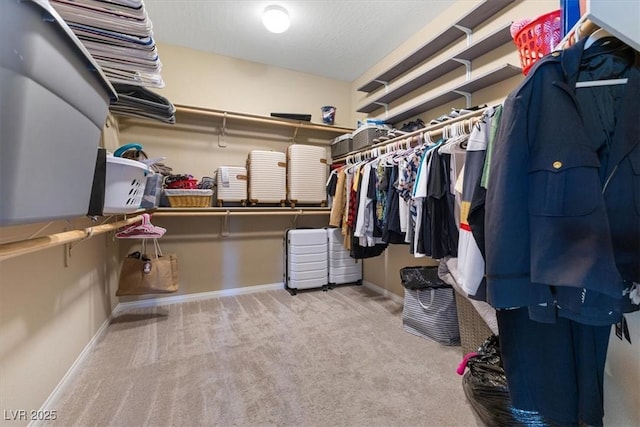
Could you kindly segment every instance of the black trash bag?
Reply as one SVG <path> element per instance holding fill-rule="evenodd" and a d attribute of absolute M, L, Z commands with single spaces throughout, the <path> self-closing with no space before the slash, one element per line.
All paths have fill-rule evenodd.
<path fill-rule="evenodd" d="M 476 354 L 468 358 L 466 363 L 469 370 L 463 375 L 463 386 L 464 392 L 476 415 L 485 425 L 494 427 L 549 427 L 553 424 L 548 423 L 537 411 L 527 411 L 514 408 L 511 403 L 508 386 L 499 351 L 499 340 L 496 335 L 492 335 L 481 345 Z"/>
<path fill-rule="evenodd" d="M 402 285 L 406 288 L 412 290 L 434 289 L 445 288 L 452 288 L 452 286 L 443 281 L 438 274 L 438 266 L 408 266 L 400 269 L 400 274 Z"/>

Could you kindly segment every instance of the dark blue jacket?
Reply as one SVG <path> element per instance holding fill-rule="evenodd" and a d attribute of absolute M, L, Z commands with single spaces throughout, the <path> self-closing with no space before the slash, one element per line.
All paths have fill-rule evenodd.
<path fill-rule="evenodd" d="M 615 116 L 615 130 L 594 134 L 594 114 L 601 100 L 594 100 L 594 105 L 587 105 L 583 91 L 592 89 L 575 89 L 585 50 L 583 41 L 559 54 L 548 55 L 537 63 L 523 82 L 506 100 L 492 158 L 490 180 L 487 191 L 485 224 L 486 250 L 487 300 L 495 308 L 530 307 L 530 315 L 533 320 L 552 321 L 556 314 L 584 323 L 605 325 L 619 322 L 622 313 L 634 310 L 627 293 L 634 282 L 640 281 L 640 71 L 634 66 L 624 69 L 628 84 L 607 90 L 620 93 L 618 98 L 607 99 L 613 107 L 599 111 Z M 620 76 L 601 76 L 607 79 Z"/>

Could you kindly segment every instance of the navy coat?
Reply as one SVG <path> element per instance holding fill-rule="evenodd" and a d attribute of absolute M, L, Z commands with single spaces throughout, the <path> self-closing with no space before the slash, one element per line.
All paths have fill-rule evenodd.
<path fill-rule="evenodd" d="M 576 84 L 584 51 L 584 39 L 572 47 L 541 59 L 520 86 L 507 97 L 495 144 L 487 193 L 485 218 L 487 293 L 488 302 L 496 308 L 530 307 L 531 319 L 552 322 L 556 314 L 595 326 L 620 322 L 621 314 L 639 308 L 632 305 L 628 293 L 634 282 L 640 283 L 640 71 L 634 65 L 624 71 L 629 83 L 620 87 L 620 99 L 614 102 L 615 130 L 610 136 L 607 155 L 603 155 L 602 135 L 593 133 L 593 115 L 577 93 Z"/>

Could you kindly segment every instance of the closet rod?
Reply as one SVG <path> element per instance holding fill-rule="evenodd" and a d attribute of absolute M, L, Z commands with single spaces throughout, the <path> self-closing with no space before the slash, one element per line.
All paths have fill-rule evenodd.
<path fill-rule="evenodd" d="M 256 212 L 212 211 L 195 211 L 191 212 L 185 211 L 174 212 L 164 211 L 157 211 L 152 215 L 155 217 L 165 216 L 169 217 L 178 216 L 266 216 L 282 216 L 315 215 L 330 214 L 330 210 L 318 211 L 290 210 L 292 211 L 285 211 L 281 212 L 273 211 Z"/>
<path fill-rule="evenodd" d="M 106 224 L 89 227 L 79 230 L 75 230 L 53 234 L 35 238 L 0 244 L 0 260 L 8 259 L 13 257 L 42 250 L 61 245 L 80 241 L 105 232 L 112 231 L 125 226 L 142 221 L 142 214 L 134 217 Z"/>
<path fill-rule="evenodd" d="M 473 123 L 479 119 L 488 107 L 486 107 L 464 115 L 433 125 L 403 134 L 397 137 L 380 143 L 365 147 L 355 151 L 351 152 L 347 155 L 333 159 L 333 163 L 344 161 L 351 156 L 358 153 L 362 153 L 377 148 L 386 147 L 413 137 L 428 132 L 431 136 L 441 134 L 443 130 L 452 124 L 469 120 Z"/>
<path fill-rule="evenodd" d="M 201 108 L 176 105 L 176 113 L 186 113 L 200 116 L 221 118 L 225 117 L 228 119 L 236 119 L 250 122 L 275 125 L 296 128 L 324 131 L 335 131 L 335 133 L 348 133 L 354 131 L 352 129 L 329 125 L 324 125 L 309 123 L 298 121 L 289 121 L 281 120 L 265 117 L 256 116 L 245 114 L 225 112 L 225 111 L 212 110 Z"/>

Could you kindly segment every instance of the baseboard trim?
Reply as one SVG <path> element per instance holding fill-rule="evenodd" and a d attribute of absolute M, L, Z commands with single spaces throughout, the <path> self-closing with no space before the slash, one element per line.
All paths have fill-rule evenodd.
<path fill-rule="evenodd" d="M 58 393 L 73 375 L 75 371 L 82 363 L 89 353 L 94 347 L 99 339 L 104 335 L 108 326 L 115 316 L 113 311 L 104 322 L 103 322 L 94 335 L 81 352 L 45 401 L 40 408 L 40 412 L 50 410 L 55 410 L 55 403 Z M 42 424 L 40 420 L 33 420 L 28 425 L 28 427 L 34 427 Z"/>
<path fill-rule="evenodd" d="M 395 294 L 395 293 L 391 292 L 386 289 L 375 284 L 367 281 L 363 281 L 363 285 L 377 293 L 378 293 L 387 298 L 391 299 L 395 302 L 400 304 L 404 304 L 404 298 Z"/>
<path fill-rule="evenodd" d="M 259 285 L 237 288 L 191 294 L 171 296 L 120 303 L 114 308 L 113 315 L 116 315 L 126 310 L 162 306 L 209 299 L 230 296 L 235 296 L 270 290 L 278 290 L 284 288 L 284 284 L 282 282 L 270 284 Z"/>

